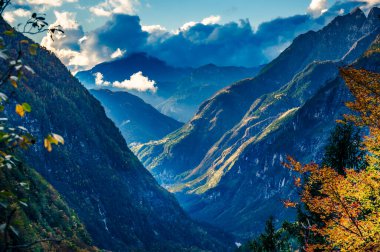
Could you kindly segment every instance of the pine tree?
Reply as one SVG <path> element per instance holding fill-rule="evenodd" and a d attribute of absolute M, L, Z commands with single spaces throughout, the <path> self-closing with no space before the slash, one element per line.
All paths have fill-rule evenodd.
<path fill-rule="evenodd" d="M 337 124 L 335 128 L 331 133 L 328 143 L 325 149 L 325 154 L 322 162 L 322 166 L 330 167 L 336 170 L 339 174 L 344 175 L 346 168 L 351 168 L 356 170 L 360 170 L 366 167 L 365 157 L 366 153 L 363 148 L 360 129 L 351 123 L 345 122 Z"/>
<path fill-rule="evenodd" d="M 278 236 L 276 233 L 275 227 L 274 224 L 274 218 L 271 216 L 266 222 L 265 232 L 260 236 L 260 240 L 262 241 L 262 243 L 264 251 L 269 252 L 274 252 L 276 251 L 276 247 Z"/>

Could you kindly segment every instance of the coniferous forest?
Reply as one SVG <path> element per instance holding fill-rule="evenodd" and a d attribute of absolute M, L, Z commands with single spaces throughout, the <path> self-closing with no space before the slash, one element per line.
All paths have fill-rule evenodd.
<path fill-rule="evenodd" d="M 299 251 L 380 251 L 380 0 L 305 1 L 218 1 L 98 0 L 0 0 L 0 251 L 9 251 L 231 251 L 276 252 Z"/>

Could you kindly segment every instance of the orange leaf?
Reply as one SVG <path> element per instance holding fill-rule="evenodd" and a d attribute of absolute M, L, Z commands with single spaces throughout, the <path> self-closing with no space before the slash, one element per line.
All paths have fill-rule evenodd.
<path fill-rule="evenodd" d="M 16 112 L 20 117 L 24 117 L 25 113 L 24 109 L 23 109 L 22 105 L 18 104 L 16 106 L 15 112 L 16 110 Z"/>

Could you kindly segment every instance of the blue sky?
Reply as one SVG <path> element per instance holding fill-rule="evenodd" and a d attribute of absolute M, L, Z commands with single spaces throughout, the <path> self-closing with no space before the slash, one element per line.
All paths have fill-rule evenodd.
<path fill-rule="evenodd" d="M 48 22 L 54 25 L 62 25 L 66 35 L 57 37 L 53 42 L 46 36 L 41 35 L 33 38 L 53 52 L 74 72 L 91 68 L 99 63 L 130 55 L 136 52 L 144 52 L 165 61 L 171 65 L 181 67 L 196 67 L 211 63 L 222 66 L 237 66 L 254 67 L 268 62 L 279 55 L 292 41 L 297 36 L 310 30 L 319 30 L 336 16 L 347 14 L 356 6 L 361 6 L 365 11 L 369 7 L 380 3 L 380 0 L 343 0 L 339 1 L 331 0 L 13 0 L 18 4 L 4 14 L 5 19 L 15 25 L 33 12 L 46 12 Z"/>
<path fill-rule="evenodd" d="M 220 16 L 222 23 L 248 18 L 254 27 L 261 23 L 279 17 L 286 17 L 298 14 L 305 14 L 310 3 L 310 0 L 216 0 L 143 0 L 139 1 L 135 0 L 120 0 L 126 2 L 132 2 L 134 11 L 126 13 L 139 15 L 143 25 L 156 25 L 158 24 L 171 30 L 177 29 L 187 22 L 198 21 L 210 16 Z M 75 13 L 79 23 L 83 26 L 85 31 L 89 31 L 104 24 L 110 17 L 95 16 L 90 10 L 92 7 L 107 1 L 105 0 L 46 0 L 18 0 L 19 2 L 33 7 L 37 10 L 43 10 L 47 15 L 48 20 L 53 23 L 54 17 L 54 11 L 67 11 Z M 38 2 L 63 2 L 59 6 L 56 4 L 34 5 L 28 3 L 35 3 Z M 331 0 L 328 2 L 332 3 L 335 1 Z M 44 5 L 46 8 L 39 8 Z"/>
<path fill-rule="evenodd" d="M 306 0 L 233 0 L 182 0 L 178 1 L 168 0 L 153 0 L 151 1 L 145 1 L 139 12 L 142 22 L 148 24 L 160 24 L 170 29 L 178 28 L 180 25 L 190 21 L 198 21 L 204 18 L 212 15 L 221 16 L 223 22 L 235 21 L 244 18 L 248 18 L 251 22 L 253 26 L 280 16 L 285 17 L 305 13 L 310 2 Z M 150 7 L 146 7 L 148 3 Z"/>

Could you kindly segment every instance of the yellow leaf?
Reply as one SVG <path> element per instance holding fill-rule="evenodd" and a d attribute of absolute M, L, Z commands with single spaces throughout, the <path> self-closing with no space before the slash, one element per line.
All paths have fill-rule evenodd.
<path fill-rule="evenodd" d="M 5 35 L 10 36 L 14 36 L 14 31 L 12 30 L 5 30 L 7 31 L 3 32 Z"/>
<path fill-rule="evenodd" d="M 51 143 L 46 137 L 44 140 L 44 146 L 50 153 L 52 150 L 52 148 Z"/>
<path fill-rule="evenodd" d="M 27 40 L 21 40 L 20 43 L 23 44 L 28 44 L 30 42 Z"/>
<path fill-rule="evenodd" d="M 44 140 L 44 145 L 46 149 L 50 152 L 52 151 L 52 144 L 58 145 L 60 144 L 64 144 L 64 140 L 63 137 L 57 134 L 51 133 L 53 134 L 49 134 Z"/>
<path fill-rule="evenodd" d="M 59 143 L 64 144 L 64 140 L 63 137 L 57 134 L 54 134 L 53 132 L 52 137 L 57 141 L 57 145 Z"/>
<path fill-rule="evenodd" d="M 58 144 L 58 140 L 55 139 L 52 135 L 48 135 L 46 139 L 51 143 L 54 144 L 58 145 L 56 144 Z"/>
<path fill-rule="evenodd" d="M 24 117 L 25 113 L 24 109 L 23 109 L 22 105 L 18 104 L 16 106 L 15 112 L 16 110 L 16 112 L 20 117 Z"/>
<path fill-rule="evenodd" d="M 37 55 L 37 51 L 38 45 L 37 44 L 33 44 L 29 46 L 29 53 L 34 56 Z"/>
<path fill-rule="evenodd" d="M 12 79 L 10 81 L 13 87 L 17 88 L 18 86 L 16 81 Z"/>

